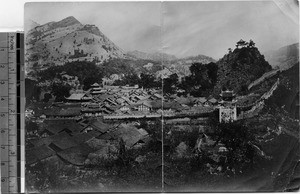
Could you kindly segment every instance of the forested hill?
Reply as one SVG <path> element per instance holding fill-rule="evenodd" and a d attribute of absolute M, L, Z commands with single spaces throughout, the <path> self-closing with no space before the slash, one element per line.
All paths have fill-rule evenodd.
<path fill-rule="evenodd" d="M 260 77 L 266 72 L 271 70 L 272 68 L 259 51 L 257 47 L 248 45 L 246 46 L 238 47 L 232 51 L 230 50 L 228 54 L 225 54 L 223 58 L 220 59 L 217 63 L 218 68 L 217 79 L 217 83 L 214 90 L 218 94 L 222 88 L 226 88 L 235 90 L 235 92 L 240 92 L 247 89 L 247 86 L 254 80 Z"/>

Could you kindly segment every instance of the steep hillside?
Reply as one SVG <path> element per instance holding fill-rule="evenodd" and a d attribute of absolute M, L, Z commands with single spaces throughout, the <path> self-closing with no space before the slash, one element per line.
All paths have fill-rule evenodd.
<path fill-rule="evenodd" d="M 26 54 L 25 58 L 27 63 L 26 71 L 29 72 L 34 68 L 47 68 L 53 64 L 60 65 L 66 62 L 77 61 L 95 61 L 99 63 L 112 58 L 124 58 L 124 52 L 106 37 L 96 26 L 87 24 L 87 25 L 81 24 L 78 20 L 71 16 L 57 22 L 50 22 L 36 27 L 28 31 L 26 38 Z"/>
<path fill-rule="evenodd" d="M 290 69 L 283 71 L 279 74 L 280 82 L 278 88 L 268 102 L 268 104 L 272 104 L 285 109 L 291 116 L 291 117 L 299 119 L 299 62 L 295 63 Z"/>
<path fill-rule="evenodd" d="M 270 64 L 273 68 L 278 68 L 282 70 L 288 69 L 289 68 L 299 61 L 299 43 L 295 43 L 295 44 L 290 45 L 283 47 L 282 47 L 277 50 L 270 51 L 265 54 L 266 59 Z"/>
<path fill-rule="evenodd" d="M 217 83 L 215 87 L 215 93 L 219 93 L 222 88 L 224 87 L 235 90 L 235 92 L 242 92 L 243 90 L 247 90 L 247 86 L 253 81 L 261 76 L 266 72 L 272 69 L 268 62 L 264 58 L 256 47 L 252 46 L 253 47 L 248 47 L 236 48 L 234 51 L 230 52 L 217 62 L 218 68 L 218 76 Z"/>

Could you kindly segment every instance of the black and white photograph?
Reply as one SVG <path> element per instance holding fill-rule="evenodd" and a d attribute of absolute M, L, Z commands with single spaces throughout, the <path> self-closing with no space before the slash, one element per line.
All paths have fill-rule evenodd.
<path fill-rule="evenodd" d="M 25 38 L 25 91 L 26 95 L 25 118 L 25 170 L 26 192 L 31 193 L 126 192 L 272 192 L 293 191 L 300 186 L 297 178 L 300 174 L 299 129 L 299 6 L 297 1 L 275 1 L 168 1 L 110 2 L 33 2 L 25 4 L 24 18 Z"/>

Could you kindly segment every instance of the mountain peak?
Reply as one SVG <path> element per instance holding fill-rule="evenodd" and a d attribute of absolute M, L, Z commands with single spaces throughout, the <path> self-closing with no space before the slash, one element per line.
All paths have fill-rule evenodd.
<path fill-rule="evenodd" d="M 89 24 L 86 24 L 86 26 L 85 24 L 81 30 L 83 30 L 95 35 L 99 36 L 103 36 L 103 34 L 102 34 L 97 26 Z"/>
<path fill-rule="evenodd" d="M 38 26 L 39 26 L 41 25 L 36 22 L 30 19 L 26 19 L 28 20 L 25 20 L 25 26 L 27 30 L 30 30 Z"/>
<path fill-rule="evenodd" d="M 75 18 L 76 17 L 70 16 L 66 18 L 65 18 L 60 21 L 55 23 L 55 26 L 60 27 L 64 27 L 77 24 L 82 24 Z"/>
<path fill-rule="evenodd" d="M 26 60 L 28 61 L 27 72 L 32 71 L 32 65 L 37 63 L 42 64 L 48 64 L 43 68 L 49 67 L 53 64 L 58 65 L 73 61 L 94 61 L 100 64 L 113 58 L 123 58 L 125 53 L 108 38 L 94 25 L 87 24 L 83 25 L 75 18 L 72 15 L 57 22 L 50 22 L 32 29 L 27 33 L 26 40 L 27 49 L 26 50 Z"/>

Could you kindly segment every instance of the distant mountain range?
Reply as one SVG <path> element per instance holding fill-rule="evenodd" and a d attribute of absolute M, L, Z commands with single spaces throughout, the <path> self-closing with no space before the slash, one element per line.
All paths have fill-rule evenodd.
<path fill-rule="evenodd" d="M 78 61 L 94 61 L 98 64 L 102 64 L 113 59 L 123 59 L 130 63 L 143 66 L 153 62 L 160 64 L 163 62 L 164 70 L 172 73 L 176 73 L 181 77 L 188 75 L 190 74 L 189 68 L 193 63 L 206 64 L 213 62 L 216 63 L 217 61 L 209 56 L 201 55 L 193 56 L 182 58 L 178 58 L 173 55 L 158 52 L 150 53 L 135 50 L 126 53 L 101 32 L 95 25 L 86 24 L 86 25 L 80 23 L 77 19 L 71 16 L 60 21 L 47 23 L 42 25 L 30 20 L 26 21 L 25 23 L 27 31 L 26 36 L 26 53 L 25 57 L 26 63 L 26 71 L 27 73 L 33 70 L 45 69 L 54 65 L 61 65 L 67 62 Z M 278 67 L 281 69 L 287 69 L 297 62 L 299 61 L 299 45 L 297 43 L 283 47 L 277 50 L 271 51 L 265 53 L 265 58 L 273 68 Z M 151 67 L 145 66 L 149 69 Z"/>
<path fill-rule="evenodd" d="M 265 57 L 266 59 L 270 64 L 273 68 L 278 68 L 282 70 L 288 69 L 292 66 L 299 61 L 299 43 L 295 43 L 295 44 L 288 45 L 280 48 L 276 50 L 269 51 L 265 53 Z"/>
<path fill-rule="evenodd" d="M 26 54 L 25 59 L 27 63 L 27 71 L 30 71 L 34 66 L 39 66 L 40 68 L 47 67 L 52 64 L 59 65 L 67 62 L 79 60 L 80 61 L 95 61 L 100 63 L 111 58 L 124 58 L 125 56 L 123 51 L 110 40 L 94 25 L 83 25 L 78 20 L 71 16 L 57 22 L 50 22 L 43 25 L 39 25 L 32 21 L 28 24 L 33 28 L 29 30 L 26 36 Z"/>
<path fill-rule="evenodd" d="M 215 60 L 207 56 L 201 55 L 179 59 L 172 55 L 158 52 L 150 53 L 135 50 L 126 53 L 101 32 L 95 25 L 86 24 L 86 25 L 80 23 L 77 19 L 71 16 L 60 21 L 47 23 L 42 25 L 30 20 L 25 21 L 25 25 L 27 30 L 26 37 L 26 52 L 25 56 L 26 64 L 26 72 L 28 73 L 34 70 L 45 69 L 54 65 L 61 65 L 67 62 L 78 61 L 94 61 L 98 64 L 101 64 L 106 61 L 116 58 L 121 59 L 150 61 L 159 62 L 163 62 L 168 66 L 175 66 L 180 69 L 187 69 L 192 63 L 197 62 L 204 63 L 215 62 Z"/>
<path fill-rule="evenodd" d="M 139 59 L 147 60 L 158 61 L 172 61 L 177 59 L 174 55 L 170 55 L 165 53 L 156 52 L 152 53 L 148 53 L 140 51 L 134 50 L 136 51 L 131 51 L 127 52 L 127 56 L 132 58 Z"/>

